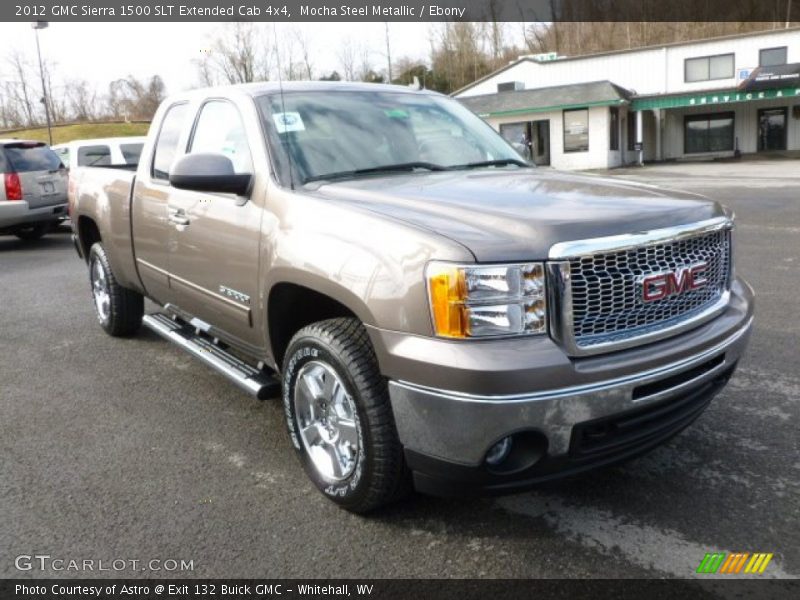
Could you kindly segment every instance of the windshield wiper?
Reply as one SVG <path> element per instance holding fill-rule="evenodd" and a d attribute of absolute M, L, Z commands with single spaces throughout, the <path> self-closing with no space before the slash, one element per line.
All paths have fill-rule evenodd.
<path fill-rule="evenodd" d="M 522 167 L 530 167 L 530 164 L 520 159 L 506 158 L 507 159 L 502 159 L 483 161 L 451 166 L 450 169 L 465 169 L 495 166 L 503 166 L 514 165 Z"/>
<path fill-rule="evenodd" d="M 316 181 L 357 177 L 363 175 L 397 172 L 410 172 L 416 169 L 424 169 L 430 171 L 443 171 L 450 168 L 438 164 L 427 162 L 408 162 L 404 163 L 344 171 L 336 172 L 312 176 L 305 179 L 304 183 Z"/>

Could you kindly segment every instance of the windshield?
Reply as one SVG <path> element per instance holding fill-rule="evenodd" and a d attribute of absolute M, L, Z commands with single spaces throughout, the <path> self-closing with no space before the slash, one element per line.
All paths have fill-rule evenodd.
<path fill-rule="evenodd" d="M 482 120 L 454 100 L 434 95 L 379 91 L 342 91 L 291 92 L 258 97 L 258 101 L 281 183 L 288 186 L 290 161 L 294 183 L 301 184 L 316 180 L 348 178 L 391 171 L 437 170 L 483 166 L 525 165 L 518 153 Z"/>

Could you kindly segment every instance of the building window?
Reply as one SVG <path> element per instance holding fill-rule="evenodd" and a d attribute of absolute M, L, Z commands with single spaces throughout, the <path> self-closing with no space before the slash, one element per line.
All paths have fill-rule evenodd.
<path fill-rule="evenodd" d="M 686 154 L 730 151 L 734 150 L 734 124 L 735 120 L 733 111 L 724 113 L 708 114 L 686 116 L 684 124 L 684 150 Z"/>
<path fill-rule="evenodd" d="M 497 84 L 497 89 L 498 93 L 503 92 L 524 90 L 525 88 L 524 82 L 513 81 L 511 82 L 505 82 Z"/>
<path fill-rule="evenodd" d="M 759 66 L 764 67 L 782 65 L 787 64 L 787 46 L 782 47 L 778 47 L 765 49 L 761 49 L 759 55 Z"/>
<path fill-rule="evenodd" d="M 564 152 L 584 152 L 589 150 L 589 113 L 588 109 L 579 109 L 575 110 L 563 110 L 564 144 Z"/>
<path fill-rule="evenodd" d="M 619 150 L 620 127 L 619 108 L 617 107 L 610 107 L 610 150 L 615 151 Z"/>
<path fill-rule="evenodd" d="M 734 53 L 728 54 L 685 59 L 685 82 L 694 82 L 734 78 Z"/>

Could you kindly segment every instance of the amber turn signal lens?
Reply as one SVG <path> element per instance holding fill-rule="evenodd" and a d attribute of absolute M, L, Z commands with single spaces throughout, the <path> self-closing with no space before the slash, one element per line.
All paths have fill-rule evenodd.
<path fill-rule="evenodd" d="M 461 338 L 466 337 L 466 324 L 464 303 L 466 292 L 463 270 L 458 268 L 444 265 L 432 266 L 428 274 L 430 298 L 434 323 L 435 333 L 441 336 Z"/>

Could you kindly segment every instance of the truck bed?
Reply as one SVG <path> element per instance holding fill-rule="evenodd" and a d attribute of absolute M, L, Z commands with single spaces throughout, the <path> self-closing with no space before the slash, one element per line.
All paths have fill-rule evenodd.
<path fill-rule="evenodd" d="M 77 167 L 70 170 L 68 191 L 70 215 L 93 215 L 97 218 L 102 215 L 103 223 L 89 223 L 86 216 L 78 216 L 77 221 L 73 219 L 73 228 L 79 239 L 86 239 L 86 228 L 94 225 L 100 230 L 114 271 L 119 275 L 120 283 L 133 289 L 141 290 L 141 283 L 135 266 L 131 224 L 131 212 L 132 192 L 136 176 L 129 165 L 109 167 Z M 84 254 L 88 254 L 89 247 L 85 247 Z M 110 226 L 111 231 L 103 230 Z"/>

